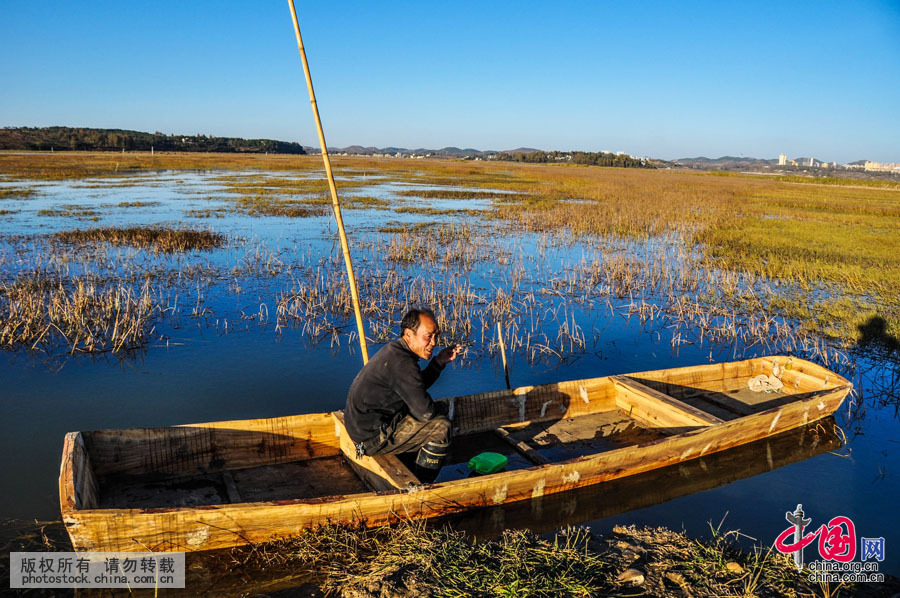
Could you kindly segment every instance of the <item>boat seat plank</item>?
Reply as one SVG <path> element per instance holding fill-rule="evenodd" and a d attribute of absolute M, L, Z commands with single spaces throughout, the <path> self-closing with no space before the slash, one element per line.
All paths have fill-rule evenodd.
<path fill-rule="evenodd" d="M 625 376 L 611 376 L 610 378 L 620 391 L 616 400 L 620 407 L 641 420 L 661 428 L 676 428 L 704 426 L 724 423 L 721 419 L 690 405 Z"/>
<path fill-rule="evenodd" d="M 399 459 L 396 455 L 379 455 L 374 457 L 368 456 L 357 457 L 355 445 L 346 430 L 344 423 L 344 415 L 342 411 L 336 411 L 331 413 L 335 423 L 335 433 L 339 437 L 340 447 L 343 454 L 360 477 L 374 490 L 388 490 L 408 487 L 410 485 L 419 485 L 420 481 Z"/>

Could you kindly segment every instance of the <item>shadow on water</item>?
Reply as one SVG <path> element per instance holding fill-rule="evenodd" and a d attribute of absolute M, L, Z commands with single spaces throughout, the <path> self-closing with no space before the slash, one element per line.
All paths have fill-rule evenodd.
<path fill-rule="evenodd" d="M 857 343 L 858 346 L 863 349 L 881 349 L 891 353 L 900 352 L 900 340 L 895 336 L 887 332 L 888 325 L 886 320 L 880 316 L 873 316 L 865 323 L 858 326 L 860 332 Z"/>

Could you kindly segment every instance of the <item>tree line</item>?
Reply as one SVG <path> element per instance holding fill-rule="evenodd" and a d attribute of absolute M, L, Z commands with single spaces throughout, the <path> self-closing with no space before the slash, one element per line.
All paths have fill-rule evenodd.
<path fill-rule="evenodd" d="M 0 150 L 24 150 L 47 151 L 55 150 L 104 151 L 168 151 L 191 152 L 258 153 L 306 154 L 300 143 L 263 139 L 249 139 L 200 135 L 169 135 L 158 132 L 152 133 L 118 129 L 74 128 L 68 127 L 44 127 L 40 128 L 19 127 L 0 129 Z"/>
<path fill-rule="evenodd" d="M 636 168 L 656 168 L 649 161 L 622 154 L 616 154 L 605 152 L 586 152 L 578 151 L 572 152 L 550 151 L 536 151 L 524 153 L 503 153 L 496 155 L 494 159 L 499 160 L 535 163 L 561 162 L 579 164 L 613 167 Z"/>

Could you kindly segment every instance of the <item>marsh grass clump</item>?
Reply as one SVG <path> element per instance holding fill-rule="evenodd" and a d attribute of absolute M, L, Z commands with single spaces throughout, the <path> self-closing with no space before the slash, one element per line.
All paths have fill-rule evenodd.
<path fill-rule="evenodd" d="M 20 200 L 29 199 L 37 193 L 35 189 L 31 188 L 13 187 L 0 187 L 0 199 L 7 199 Z"/>
<path fill-rule="evenodd" d="M 341 198 L 341 206 L 350 209 L 378 209 L 380 210 L 389 209 L 390 201 L 386 199 L 370 196 L 356 195 L 346 196 Z"/>
<path fill-rule="evenodd" d="M 228 214 L 228 210 L 223 208 L 213 208 L 209 209 L 196 209 L 186 210 L 184 213 L 186 217 L 197 218 L 223 218 Z"/>
<path fill-rule="evenodd" d="M 196 250 L 209 250 L 219 248 L 225 245 L 227 239 L 225 235 L 208 230 L 172 229 L 155 226 L 143 227 L 135 226 L 122 228 L 110 227 L 61 231 L 50 235 L 51 239 L 58 242 L 75 245 L 91 243 L 106 243 L 117 246 L 125 246 L 148 249 L 155 252 L 168 253 L 178 253 Z"/>
<path fill-rule="evenodd" d="M 228 199 L 232 205 L 232 211 L 255 217 L 271 216 L 295 218 L 301 218 L 325 215 L 329 212 L 330 197 L 321 194 L 314 196 L 309 196 L 302 199 L 286 199 L 282 197 L 264 195 L 242 196 L 232 199 Z"/>
<path fill-rule="evenodd" d="M 412 223 L 408 223 L 397 221 L 390 221 L 377 229 L 379 233 L 393 234 L 402 233 L 408 233 L 412 231 L 421 231 L 435 226 L 438 223 L 431 221 L 427 221 Z"/>
<path fill-rule="evenodd" d="M 65 282 L 51 280 L 45 277 L 23 274 L 10 283 L 0 285 L 0 347 L 11 349 L 23 348 L 51 352 L 61 345 L 71 351 L 93 353 L 110 351 L 117 352 L 135 349 L 144 345 L 152 331 L 153 323 L 162 307 L 153 300 L 147 284 L 140 291 L 126 286 L 100 287 L 93 282 L 77 279 Z"/>
<path fill-rule="evenodd" d="M 116 204 L 119 208 L 133 208 L 152 207 L 161 205 L 161 202 L 157 201 L 123 201 Z"/>
<path fill-rule="evenodd" d="M 472 242 L 473 234 L 470 225 L 449 223 L 436 225 L 424 231 L 405 231 L 395 235 L 388 248 L 387 259 L 397 263 L 453 264 L 460 267 L 470 268 L 479 261 L 488 259 L 488 254 L 478 252 L 479 246 Z"/>
<path fill-rule="evenodd" d="M 443 209 L 428 207 L 406 206 L 395 207 L 393 211 L 397 213 L 407 213 L 431 216 L 460 215 L 472 215 L 477 216 L 481 214 L 481 210 L 447 209 Z"/>
<path fill-rule="evenodd" d="M 400 190 L 395 194 L 405 197 L 416 197 L 430 199 L 493 199 L 505 195 L 494 191 L 473 191 L 453 189 L 425 189 L 423 190 L 409 189 L 407 190 Z"/>
<path fill-rule="evenodd" d="M 65 205 L 57 208 L 49 208 L 38 210 L 37 215 L 43 217 L 65 217 L 79 219 L 91 219 L 95 221 L 99 220 L 96 210 L 89 206 L 79 205 Z"/>

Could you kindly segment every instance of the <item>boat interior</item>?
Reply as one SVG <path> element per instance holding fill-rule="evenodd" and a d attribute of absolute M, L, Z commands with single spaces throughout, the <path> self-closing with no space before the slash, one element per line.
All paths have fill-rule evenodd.
<path fill-rule="evenodd" d="M 342 411 L 255 420 L 228 421 L 163 428 L 74 432 L 67 436 L 60 482 L 60 498 L 65 509 L 164 509 L 260 502 L 335 500 L 343 496 L 373 491 L 389 491 L 421 484 L 413 474 L 412 455 L 357 456 L 343 424 Z M 578 380 L 445 399 L 455 426 L 451 455 L 435 483 L 449 482 L 474 475 L 466 464 L 475 454 L 488 451 L 508 456 L 507 472 L 654 442 L 659 439 L 764 411 L 847 384 L 845 380 L 808 361 L 768 357 L 737 362 Z M 777 391 L 751 390 L 754 377 L 774 375 L 781 382 Z"/>

